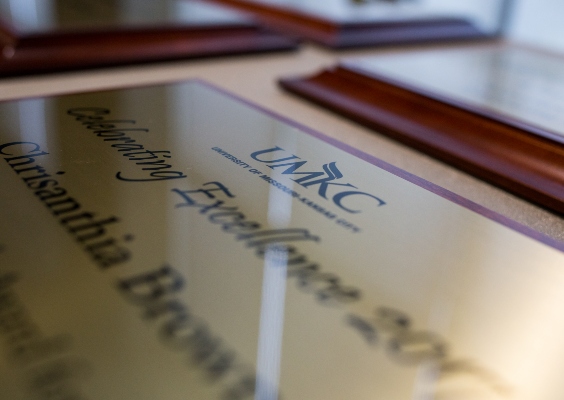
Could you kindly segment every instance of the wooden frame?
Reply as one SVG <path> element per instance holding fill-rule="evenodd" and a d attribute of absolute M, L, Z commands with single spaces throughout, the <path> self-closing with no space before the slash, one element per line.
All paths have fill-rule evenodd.
<path fill-rule="evenodd" d="M 481 31 L 468 20 L 461 18 L 435 18 L 417 21 L 377 22 L 372 23 L 368 22 L 340 24 L 330 20 L 304 13 L 288 8 L 264 4 L 256 1 L 238 0 L 213 0 L 216 2 L 228 5 L 254 14 L 267 26 L 290 35 L 313 41 L 319 44 L 333 48 L 345 48 L 373 46 L 454 40 L 481 39 L 493 36 Z"/>
<path fill-rule="evenodd" d="M 311 77 L 282 79 L 280 83 L 283 88 L 376 130 L 401 142 L 418 149 L 454 166 L 561 215 L 564 215 L 564 145 L 539 135 L 507 120 L 484 116 L 397 85 L 383 76 L 369 76 L 342 65 L 321 72 Z"/>
<path fill-rule="evenodd" d="M 19 34 L 16 28 L 0 23 L 0 76 L 9 76 L 87 68 L 146 62 L 228 55 L 296 49 L 298 42 L 263 28 L 250 19 L 249 22 L 198 26 L 182 25 L 150 27 L 146 29 L 138 28 L 112 28 L 88 31 L 54 31 L 47 34 Z"/>

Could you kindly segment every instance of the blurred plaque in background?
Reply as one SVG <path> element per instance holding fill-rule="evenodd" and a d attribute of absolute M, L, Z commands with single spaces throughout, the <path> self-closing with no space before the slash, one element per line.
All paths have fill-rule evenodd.
<path fill-rule="evenodd" d="M 221 3 L 230 5 L 254 13 L 272 28 L 334 48 L 340 48 L 383 45 L 403 43 L 431 42 L 446 40 L 474 39 L 491 36 L 496 33 L 483 28 L 481 19 L 475 15 L 459 5 L 439 0 L 400 0 L 396 1 L 376 0 L 223 0 L 216 0 Z M 482 8 L 488 10 L 495 1 Z M 495 8 L 491 12 L 495 16 Z"/>
<path fill-rule="evenodd" d="M 564 243 L 540 234 L 344 144 L 265 111 L 200 82 L 183 83 L 14 101 L 0 104 L 0 384 L 0 399 L 209 400 L 400 400 L 415 399 L 546 400 L 563 398 L 564 336 Z"/>
<path fill-rule="evenodd" d="M 564 212 L 564 57 L 514 45 L 484 45 L 426 51 L 416 51 L 343 61 L 337 67 L 326 70 L 312 77 L 283 79 L 281 83 L 284 88 L 340 113 L 527 199 L 560 214 Z"/>
<path fill-rule="evenodd" d="M 261 28 L 254 19 L 221 6 L 194 0 L 167 0 L 163 1 L 133 0 L 0 0 L 0 45 L 2 49 L 0 64 L 0 76 L 13 75 L 161 60 L 213 56 L 290 49 L 295 48 L 295 42 Z"/>

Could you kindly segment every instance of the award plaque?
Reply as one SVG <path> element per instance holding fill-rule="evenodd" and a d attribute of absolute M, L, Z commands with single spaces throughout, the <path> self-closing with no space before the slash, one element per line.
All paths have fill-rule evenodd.
<path fill-rule="evenodd" d="M 315 400 L 434 399 L 535 400 L 563 398 L 564 322 L 560 306 L 564 300 L 564 244 L 532 231 L 434 185 L 322 135 L 287 121 L 199 81 L 178 84 L 6 102 L 0 105 L 0 317 L 0 399 L 213 400 Z"/>
<path fill-rule="evenodd" d="M 293 49 L 297 43 L 262 28 L 253 18 L 223 6 L 194 0 L 166 0 L 162 1 L 142 0 L 0 0 L 0 76 L 17 75 L 32 73 L 115 65 L 128 63 L 190 58 Z"/>
<path fill-rule="evenodd" d="M 486 32 L 471 18 L 466 15 L 450 11 L 445 11 L 442 3 L 438 6 L 427 1 L 399 1 L 311 0 L 215 0 L 221 3 L 254 13 L 266 24 L 277 30 L 303 38 L 334 48 L 341 48 L 384 45 L 404 43 L 432 42 L 446 40 L 476 39 L 492 36 L 493 32 Z"/>
<path fill-rule="evenodd" d="M 564 58 L 513 45 L 494 45 L 454 49 L 410 52 L 344 61 L 340 65 L 308 78 L 284 79 L 281 83 L 283 87 L 451 164 L 559 214 L 564 212 Z"/>

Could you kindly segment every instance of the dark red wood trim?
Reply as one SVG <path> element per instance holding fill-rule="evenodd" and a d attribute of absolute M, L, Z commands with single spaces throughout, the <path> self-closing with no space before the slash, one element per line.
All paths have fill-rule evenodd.
<path fill-rule="evenodd" d="M 129 30 L 90 32 L 82 33 L 56 32 L 51 35 L 22 37 L 12 45 L 13 50 L 0 54 L 0 76 L 10 76 L 59 71 L 81 68 L 90 68 L 144 62 L 231 55 L 272 51 L 293 50 L 297 48 L 296 41 L 256 26 L 225 26 L 198 28 L 166 28 L 146 30 Z"/>
<path fill-rule="evenodd" d="M 487 119 L 494 120 L 513 127 L 518 128 L 529 133 L 539 135 L 551 140 L 564 144 L 564 138 L 558 133 L 550 131 L 541 127 L 513 117 L 495 112 L 495 111 L 452 98 L 429 90 L 424 89 L 400 80 L 392 78 L 383 74 L 368 72 L 347 64 L 344 68 L 352 72 L 368 76 L 376 80 L 384 82 L 397 87 L 405 89 L 410 92 L 416 92 L 423 96 L 443 102 L 481 116 Z M 500 44 L 491 43 L 495 46 Z"/>
<path fill-rule="evenodd" d="M 564 215 L 564 146 L 523 129 L 490 119 L 377 79 L 360 74 L 342 67 L 335 67 L 310 77 L 285 79 L 280 81 L 281 86 L 291 92 L 297 94 L 426 153 L 561 215 Z"/>
<path fill-rule="evenodd" d="M 438 18 L 421 21 L 404 21 L 381 23 L 368 23 L 364 22 L 340 24 L 317 16 L 300 12 L 292 9 L 258 2 L 241 0 L 213 0 L 213 1 L 252 13 L 267 26 L 278 31 L 304 39 L 308 39 L 323 45 L 334 48 L 347 48 L 369 46 L 378 46 L 405 43 L 431 42 L 453 40 L 481 39 L 492 36 L 481 31 L 469 21 L 461 18 Z"/>
<path fill-rule="evenodd" d="M 0 59 L 4 52 L 4 48 L 7 46 L 13 48 L 17 42 L 17 38 L 14 34 L 12 29 L 7 25 L 2 23 L 1 19 L 0 22 Z"/>

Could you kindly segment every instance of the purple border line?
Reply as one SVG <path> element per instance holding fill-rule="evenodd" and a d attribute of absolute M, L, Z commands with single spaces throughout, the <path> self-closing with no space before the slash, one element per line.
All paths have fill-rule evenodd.
<path fill-rule="evenodd" d="M 64 93 L 49 95 L 40 95 L 0 101 L 2 103 L 42 98 L 50 98 L 88 93 L 97 93 L 140 88 L 146 88 L 193 82 L 197 83 L 271 117 L 357 157 L 390 173 L 444 198 L 500 224 L 556 249 L 564 252 L 564 242 L 553 238 L 487 208 L 435 184 L 399 168 L 378 158 L 363 152 L 338 140 L 325 135 L 275 112 L 258 105 L 235 94 L 219 87 L 200 78 L 190 78 L 186 79 L 173 80 L 168 82 L 151 83 L 140 85 L 129 84 L 112 88 L 96 89 L 81 91 L 79 89 Z"/>
<path fill-rule="evenodd" d="M 201 79 L 190 79 L 189 81 L 196 82 L 208 88 L 231 98 L 275 119 L 327 143 L 401 178 L 481 215 L 504 226 L 516 231 L 549 246 L 564 252 L 564 242 L 558 240 L 535 230 L 499 213 L 489 209 L 464 197 L 397 167 L 338 140 L 325 135 L 275 112 L 258 105 L 235 94 L 214 85 Z"/>

